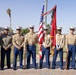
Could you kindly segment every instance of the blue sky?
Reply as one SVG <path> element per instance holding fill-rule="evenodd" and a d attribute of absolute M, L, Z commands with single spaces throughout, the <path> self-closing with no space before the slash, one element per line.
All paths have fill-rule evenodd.
<path fill-rule="evenodd" d="M 9 26 L 9 18 L 6 12 L 7 9 L 10 8 L 12 12 L 11 11 L 12 17 L 12 27 L 15 31 L 15 27 L 18 26 L 22 26 L 24 28 L 29 27 L 30 23 L 31 24 L 35 25 L 35 31 L 38 30 L 39 26 L 40 19 L 40 15 L 41 13 L 42 7 L 44 0 L 0 0 L 0 26 L 3 27 L 5 26 Z M 68 32 L 70 26 L 72 26 L 76 27 L 76 0 L 48 0 L 48 10 L 49 10 L 55 5 L 57 5 L 57 26 L 63 27 L 63 33 L 67 33 L 67 30 Z M 48 22 L 49 24 L 51 20 L 51 16 L 50 18 L 51 15 L 48 15 Z"/>

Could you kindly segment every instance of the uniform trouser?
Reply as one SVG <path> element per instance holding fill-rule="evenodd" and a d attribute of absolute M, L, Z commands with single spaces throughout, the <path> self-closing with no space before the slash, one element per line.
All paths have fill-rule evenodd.
<path fill-rule="evenodd" d="M 0 69 L 1 67 L 1 49 L 0 51 Z"/>
<path fill-rule="evenodd" d="M 75 46 L 75 64 L 76 62 L 76 44 Z"/>
<path fill-rule="evenodd" d="M 59 53 L 60 59 L 60 68 L 63 68 L 63 49 L 57 50 L 55 47 L 54 52 L 54 54 L 52 64 L 52 68 L 55 68 L 56 66 L 56 61 L 58 53 Z"/>
<path fill-rule="evenodd" d="M 49 59 L 50 53 L 50 47 L 46 48 L 42 46 L 42 58 L 40 60 L 40 66 L 41 68 L 43 64 L 44 54 L 46 57 L 46 64 L 47 68 L 50 68 L 50 63 Z"/>
<path fill-rule="evenodd" d="M 71 68 L 75 68 L 75 45 L 68 45 L 68 50 L 69 48 L 68 55 L 68 69 L 70 65 L 70 60 L 71 56 L 72 58 Z"/>
<path fill-rule="evenodd" d="M 32 60 L 34 68 L 36 67 L 36 46 L 34 44 L 33 46 L 27 45 L 27 68 L 31 67 L 30 66 L 30 58 L 32 54 Z"/>
<path fill-rule="evenodd" d="M 4 67 L 5 55 L 6 55 L 7 67 L 10 68 L 10 58 L 11 48 L 10 48 L 7 50 L 5 50 L 2 46 L 1 48 L 1 66 L 2 70 Z"/>
<path fill-rule="evenodd" d="M 18 48 L 14 47 L 14 59 L 13 64 L 13 68 L 16 68 L 17 62 L 17 57 L 19 53 L 20 65 L 21 69 L 23 66 L 23 48 L 22 48 L 19 50 Z"/>

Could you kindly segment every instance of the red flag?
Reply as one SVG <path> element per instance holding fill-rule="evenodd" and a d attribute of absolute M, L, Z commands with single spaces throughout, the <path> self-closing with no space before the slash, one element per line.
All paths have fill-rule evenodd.
<path fill-rule="evenodd" d="M 52 15 L 51 28 L 50 35 L 52 39 L 53 43 L 52 42 L 53 49 L 55 47 L 56 43 L 56 26 L 57 28 L 56 23 L 56 5 L 52 11 Z M 54 54 L 54 50 L 52 50 L 52 54 Z"/>
<path fill-rule="evenodd" d="M 41 60 L 42 57 L 42 45 L 44 37 L 43 34 L 43 16 L 41 15 L 40 24 L 38 34 L 39 41 L 38 41 L 40 45 L 40 49 L 39 54 Z M 40 14 L 43 14 L 44 12 L 44 5 L 43 3 L 42 13 Z"/>

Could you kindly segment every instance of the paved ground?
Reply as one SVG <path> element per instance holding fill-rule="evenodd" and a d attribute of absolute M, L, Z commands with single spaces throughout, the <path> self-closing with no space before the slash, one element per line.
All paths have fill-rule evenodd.
<path fill-rule="evenodd" d="M 57 60 L 57 66 L 55 70 L 49 69 L 48 70 L 45 66 L 45 64 L 44 62 L 43 69 L 38 69 L 36 70 L 32 68 L 32 66 L 31 64 L 31 69 L 27 69 L 29 70 L 25 69 L 25 70 L 19 69 L 19 67 L 17 67 L 18 69 L 15 71 L 14 71 L 11 69 L 7 70 L 9 69 L 6 69 L 3 71 L 0 70 L 0 75 L 76 75 L 76 70 L 71 70 L 73 69 L 67 70 L 63 69 L 65 70 L 60 70 L 59 65 L 59 57 Z M 38 56 L 37 55 L 37 64 L 39 60 Z M 17 66 L 19 66 L 19 62 L 18 61 Z M 52 57 L 50 57 L 50 60 L 52 60 Z M 65 59 L 64 61 L 64 66 L 65 64 Z M 45 60 L 44 61 L 45 63 Z M 38 67 L 38 64 L 37 65 Z M 6 68 L 6 67 L 5 66 L 5 68 Z"/>

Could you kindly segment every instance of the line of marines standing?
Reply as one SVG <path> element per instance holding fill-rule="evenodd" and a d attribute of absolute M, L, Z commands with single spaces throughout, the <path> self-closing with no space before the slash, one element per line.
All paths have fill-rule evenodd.
<path fill-rule="evenodd" d="M 26 64 L 26 68 L 28 69 L 30 68 L 30 59 L 32 55 L 32 60 L 33 66 L 36 70 L 37 69 L 36 58 L 36 44 L 38 43 L 38 39 L 37 35 L 34 31 L 34 27 L 32 24 L 29 28 L 30 32 L 25 35 L 25 36 L 21 34 L 21 29 L 23 28 L 19 26 L 17 27 L 16 28 L 16 34 L 15 34 L 12 36 L 11 36 L 7 33 L 9 33 L 9 28 L 7 27 L 4 28 L 4 34 L 1 34 L 0 38 L 1 52 L 1 70 L 4 70 L 5 54 L 6 55 L 7 67 L 9 69 L 11 69 L 11 65 L 10 61 L 11 55 L 10 56 L 11 52 L 11 47 L 13 44 L 14 48 L 14 53 L 13 66 L 13 70 L 17 70 L 17 58 L 19 54 L 20 66 L 21 69 L 25 69 L 25 67 L 24 67 L 25 65 L 23 67 L 23 52 L 24 54 L 24 55 L 26 58 L 24 62 L 24 64 Z M 71 68 L 74 69 L 75 69 L 75 61 L 76 45 L 76 35 L 74 33 L 75 29 L 74 27 L 70 27 L 70 31 L 69 34 L 66 35 L 66 36 L 61 33 L 62 32 L 62 28 L 60 27 L 57 28 L 56 41 L 56 46 L 54 48 L 54 53 L 52 62 L 52 66 L 51 68 L 54 69 L 56 68 L 56 62 L 57 56 L 59 53 L 60 59 L 60 69 L 62 70 L 64 69 L 63 64 L 63 50 L 64 46 L 67 48 L 65 48 L 68 54 L 67 60 L 68 64 L 67 62 L 67 68 L 65 69 L 69 69 L 70 67 L 70 60 L 71 56 L 72 58 Z M 48 28 L 46 27 L 44 27 L 44 40 L 42 46 L 42 59 L 41 57 L 39 64 L 39 68 L 42 69 L 43 65 L 43 61 L 45 55 L 46 57 L 46 66 L 49 70 L 50 68 L 50 50 L 52 45 L 52 41 L 53 42 L 48 33 Z"/>

